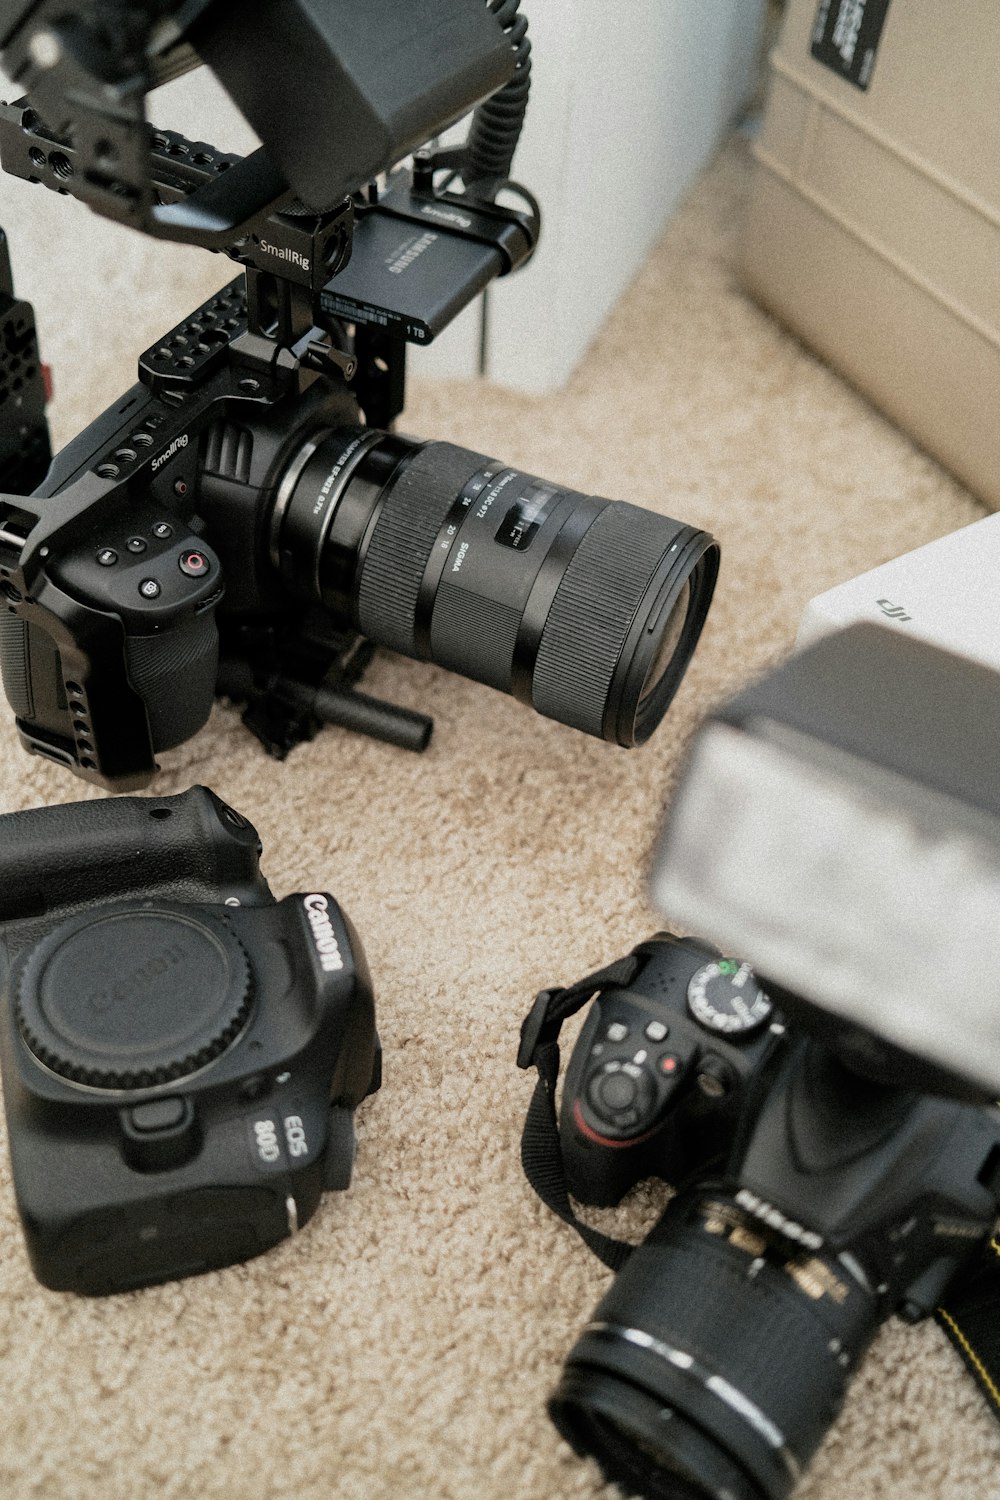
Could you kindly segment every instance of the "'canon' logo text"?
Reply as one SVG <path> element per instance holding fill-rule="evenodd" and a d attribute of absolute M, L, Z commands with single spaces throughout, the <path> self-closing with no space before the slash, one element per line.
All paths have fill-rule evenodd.
<path fill-rule="evenodd" d="M 304 905 L 312 930 L 313 937 L 322 968 L 326 972 L 333 972 L 343 969 L 344 963 L 337 939 L 328 916 L 329 905 L 326 897 L 320 894 L 311 894 L 304 897 Z"/>

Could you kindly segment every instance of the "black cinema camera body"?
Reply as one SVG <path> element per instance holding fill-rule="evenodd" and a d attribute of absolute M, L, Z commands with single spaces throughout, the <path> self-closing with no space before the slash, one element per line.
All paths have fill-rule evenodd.
<path fill-rule="evenodd" d="M 566 1070 L 559 1143 L 564 1184 L 582 1204 L 613 1205 L 641 1178 L 660 1177 L 679 1188 L 645 1241 L 633 1250 L 580 1229 L 609 1265 L 622 1268 L 571 1351 L 548 1411 L 577 1452 L 593 1456 L 625 1493 L 672 1500 L 777 1500 L 788 1495 L 841 1407 L 848 1379 L 881 1323 L 895 1312 L 911 1322 L 929 1315 L 985 1251 L 1000 1207 L 1000 1110 L 980 1103 L 931 1095 L 868 1078 L 807 1032 L 811 1008 L 774 985 L 761 989 L 749 966 L 693 939 L 661 934 L 635 949 L 593 1003 Z M 544 1043 L 595 990 L 587 981 L 566 991 L 543 992 L 525 1030 Z M 536 1189 L 566 1219 L 537 1145 L 525 1131 L 525 1164 Z"/>
<path fill-rule="evenodd" d="M 259 870 L 260 842 L 251 824 L 202 786 L 162 799 L 123 798 L 32 810 L 0 818 L 0 847 L 5 875 L 0 904 L 0 1058 L 15 1190 L 32 1265 L 42 1284 L 54 1289 L 101 1295 L 221 1267 L 262 1253 L 306 1224 L 325 1190 L 349 1187 L 355 1154 L 354 1110 L 380 1084 L 381 1060 L 371 984 L 361 944 L 348 918 L 328 892 L 301 893 L 276 902 Z"/>
<path fill-rule="evenodd" d="M 29 91 L 19 104 L 0 106 L 0 163 L 5 171 L 83 200 L 139 228 L 220 249 L 245 268 L 244 283 L 227 286 L 140 357 L 138 383 L 62 451 L 30 496 L 0 495 L 0 667 L 24 746 L 113 791 L 137 788 L 154 775 L 156 754 L 187 739 L 206 721 L 215 693 L 247 703 L 246 723 L 278 756 L 330 720 L 423 749 L 431 722 L 353 690 L 376 644 L 445 666 L 520 698 L 543 714 L 620 745 L 640 744 L 661 721 L 699 637 L 717 576 L 718 547 L 708 533 L 630 505 L 586 495 L 445 442 L 415 442 L 388 431 L 403 408 L 406 342 L 426 344 L 493 279 L 525 263 L 540 233 L 535 200 L 507 178 L 527 99 L 527 46 L 517 0 L 431 0 L 419 7 L 379 0 L 360 31 L 339 8 L 276 0 L 246 13 L 217 5 L 186 7 L 191 40 L 262 134 L 267 146 L 245 159 L 146 125 L 133 95 L 109 111 L 99 78 L 124 66 L 117 40 L 92 5 L 86 49 L 53 6 L 43 5 L 8 39 L 5 59 Z M 477 109 L 465 147 L 422 151 L 378 188 L 369 178 L 502 83 Z M 273 87 L 293 112 L 282 112 L 265 88 L 255 41 L 268 36 L 282 63 Z M 146 86 L 183 56 L 148 52 L 160 32 L 149 20 Z M 296 108 L 294 67 L 303 69 L 304 111 Z"/>

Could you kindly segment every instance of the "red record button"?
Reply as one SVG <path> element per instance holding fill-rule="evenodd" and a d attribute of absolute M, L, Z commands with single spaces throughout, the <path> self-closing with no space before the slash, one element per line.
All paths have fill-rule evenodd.
<path fill-rule="evenodd" d="M 658 1060 L 658 1066 L 661 1073 L 668 1076 L 672 1076 L 677 1073 L 679 1066 L 679 1060 L 677 1056 L 670 1053 L 665 1053 Z"/>
<path fill-rule="evenodd" d="M 182 573 L 189 577 L 197 578 L 205 575 L 209 570 L 209 561 L 204 554 L 196 550 L 189 550 L 182 553 L 179 559 L 179 566 Z"/>

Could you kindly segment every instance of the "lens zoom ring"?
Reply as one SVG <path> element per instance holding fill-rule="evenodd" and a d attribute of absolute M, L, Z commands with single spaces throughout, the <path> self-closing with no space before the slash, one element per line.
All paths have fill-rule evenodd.
<path fill-rule="evenodd" d="M 512 661 L 522 614 L 521 610 L 462 590 L 446 582 L 439 586 L 435 602 L 432 633 L 433 658 L 435 662 L 502 691 L 509 689 Z"/>
<path fill-rule="evenodd" d="M 420 587 L 430 553 L 450 508 L 469 478 L 488 461 L 482 455 L 443 442 L 426 445 L 408 460 L 390 488 L 374 530 L 358 584 L 358 623 L 362 632 L 387 647 L 409 655 L 416 654 L 414 626 Z"/>
<path fill-rule="evenodd" d="M 540 713 L 599 737 L 612 680 L 634 615 L 663 553 L 677 534 L 677 523 L 624 502 L 611 502 L 601 511 L 581 541 L 554 598 L 542 635 L 533 676 L 532 702 Z"/>

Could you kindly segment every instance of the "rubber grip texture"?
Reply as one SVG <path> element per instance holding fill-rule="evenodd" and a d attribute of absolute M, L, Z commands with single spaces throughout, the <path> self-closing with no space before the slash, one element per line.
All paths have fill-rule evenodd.
<path fill-rule="evenodd" d="M 538 712 L 600 738 L 610 688 L 632 621 L 661 557 L 677 535 L 677 522 L 623 502 L 609 502 L 595 519 L 575 551 L 552 602 L 540 642 L 533 679 L 532 700 Z"/>
<path fill-rule="evenodd" d="M 372 536 L 359 581 L 358 616 L 360 631 L 381 645 L 411 656 L 416 655 L 415 622 L 421 582 L 432 550 L 448 512 L 471 476 L 490 461 L 483 455 L 444 442 L 427 444 L 407 460 L 390 486 Z"/>

